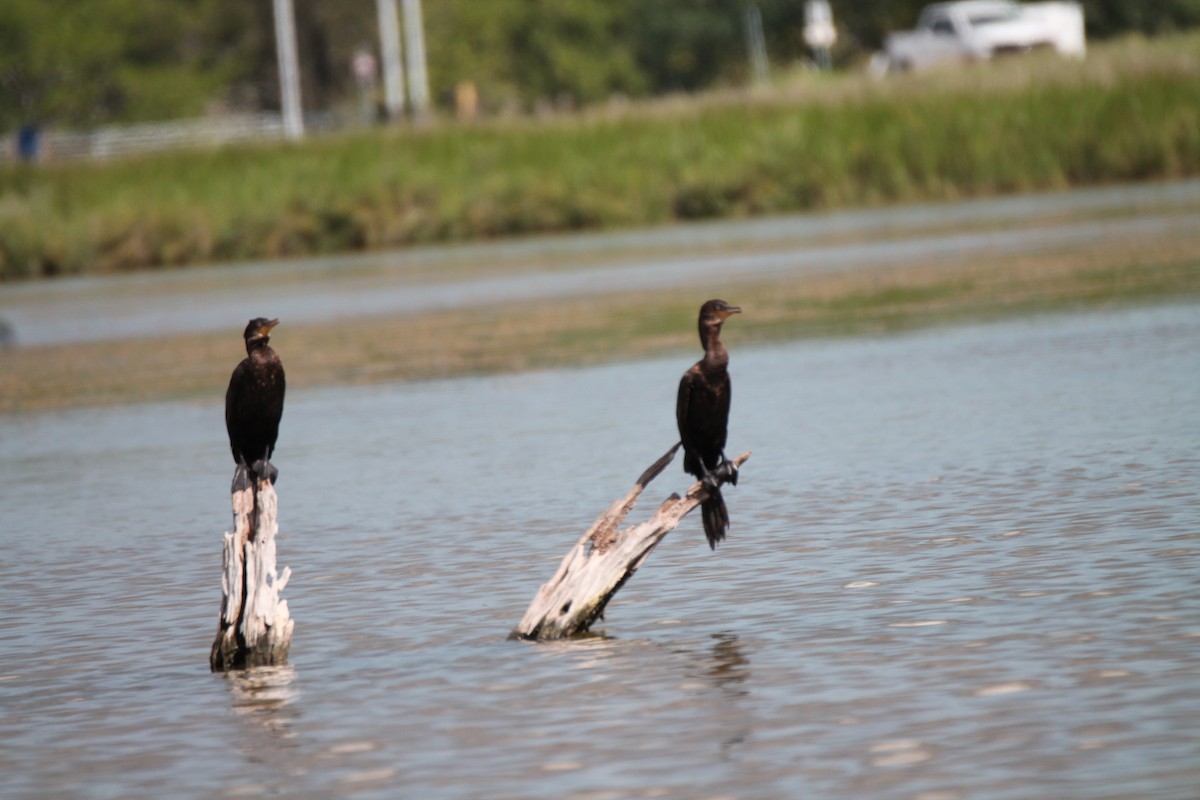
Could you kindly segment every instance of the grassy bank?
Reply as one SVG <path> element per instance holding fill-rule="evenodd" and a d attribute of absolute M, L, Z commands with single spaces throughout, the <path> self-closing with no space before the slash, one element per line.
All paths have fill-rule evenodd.
<path fill-rule="evenodd" d="M 875 83 L 861 76 L 797 79 L 761 93 L 724 95 L 609 109 L 572 117 L 374 131 L 283 145 L 165 154 L 101 164 L 67 164 L 0 168 L 0 279 L 11 280 L 61 274 L 95 274 L 205 262 L 365 249 L 528 233 L 656 224 L 677 220 L 947 198 L 1108 182 L 1200 175 L 1200 34 L 1154 41 L 1130 40 L 1095 48 L 1085 64 L 1038 58 Z"/>

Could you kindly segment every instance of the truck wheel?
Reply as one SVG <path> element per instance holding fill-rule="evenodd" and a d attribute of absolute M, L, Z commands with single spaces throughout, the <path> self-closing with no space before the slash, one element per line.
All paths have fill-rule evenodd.
<path fill-rule="evenodd" d="M 886 76 L 892 69 L 889 57 L 885 52 L 877 51 L 870 58 L 867 65 L 867 72 L 873 78 L 880 79 Z"/>

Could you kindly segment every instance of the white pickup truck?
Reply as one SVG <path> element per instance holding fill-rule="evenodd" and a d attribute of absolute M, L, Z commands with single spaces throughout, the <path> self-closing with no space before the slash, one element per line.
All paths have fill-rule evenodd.
<path fill-rule="evenodd" d="M 1000 55 L 1050 48 L 1064 56 L 1083 58 L 1086 49 L 1082 6 L 1076 2 L 1044 2 L 1021 4 L 1007 0 L 962 0 L 932 4 L 922 10 L 915 30 L 888 34 L 884 52 L 877 55 L 871 67 L 878 72 L 920 70 L 943 62 L 985 60 Z"/>

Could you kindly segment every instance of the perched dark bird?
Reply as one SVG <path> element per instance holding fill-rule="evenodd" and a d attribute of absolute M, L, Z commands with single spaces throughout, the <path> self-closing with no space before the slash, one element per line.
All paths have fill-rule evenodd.
<path fill-rule="evenodd" d="M 720 338 L 721 325 L 731 314 L 740 313 L 741 309 L 718 299 L 707 301 L 700 309 L 698 323 L 699 336 L 705 351 L 704 357 L 689 369 L 682 377 L 677 396 L 676 418 L 684 450 L 684 470 L 702 480 L 709 492 L 709 499 L 702 504 L 702 514 L 705 533 L 711 548 L 724 538 L 729 524 L 728 514 L 720 490 L 721 481 L 737 484 L 737 472 L 729 465 L 724 453 L 731 400 L 731 384 L 727 369 L 728 353 Z"/>
<path fill-rule="evenodd" d="M 250 321 L 243 333 L 247 355 L 233 371 L 227 392 L 225 416 L 232 454 L 238 469 L 234 479 L 235 489 L 244 470 L 274 482 L 278 471 L 268 462 L 274 450 L 283 409 L 285 389 L 285 374 L 279 357 L 269 345 L 269 334 L 279 321 L 257 318 Z"/>

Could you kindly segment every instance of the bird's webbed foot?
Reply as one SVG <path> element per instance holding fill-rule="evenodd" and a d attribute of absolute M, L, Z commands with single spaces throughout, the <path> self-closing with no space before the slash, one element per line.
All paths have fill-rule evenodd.
<path fill-rule="evenodd" d="M 261 480 L 266 480 L 275 486 L 278 475 L 278 470 L 265 458 L 255 461 L 251 468 L 254 474 Z"/>
<path fill-rule="evenodd" d="M 238 462 L 236 466 L 231 488 L 231 494 L 236 494 L 241 491 L 254 489 L 254 482 L 250 470 L 244 462 Z"/>
<path fill-rule="evenodd" d="M 729 459 L 722 454 L 722 462 L 713 472 L 719 479 L 723 483 L 727 483 L 736 486 L 738 478 L 738 468 Z"/>
<path fill-rule="evenodd" d="M 705 469 L 700 481 L 702 485 L 710 494 L 720 489 L 722 481 L 718 470 L 711 470 Z"/>

